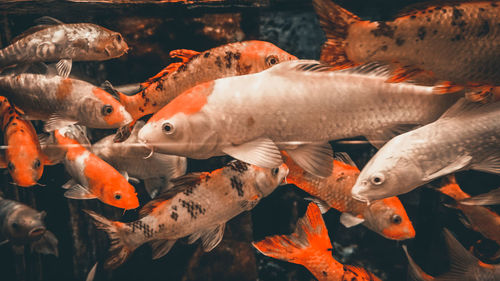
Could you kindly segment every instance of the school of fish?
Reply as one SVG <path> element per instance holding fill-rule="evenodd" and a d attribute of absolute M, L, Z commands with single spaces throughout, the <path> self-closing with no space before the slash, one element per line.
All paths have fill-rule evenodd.
<path fill-rule="evenodd" d="M 408 280 L 500 280 L 500 265 L 484 263 L 463 247 L 448 229 L 442 231 L 449 250 L 450 270 L 436 277 L 426 274 L 411 257 L 411 240 L 418 234 L 398 196 L 441 179 L 442 183 L 434 189 L 453 200 L 447 206 L 460 211 L 467 226 L 500 246 L 500 216 L 486 205 L 500 204 L 500 184 L 485 194 L 470 196 L 461 189 L 454 175 L 466 169 L 500 175 L 500 2 L 495 0 L 451 2 L 441 1 L 410 8 L 391 21 L 372 21 L 364 20 L 330 0 L 311 0 L 326 38 L 319 60 L 302 60 L 269 42 L 254 40 L 226 44 L 203 51 L 180 49 L 171 51 L 170 56 L 178 60 L 144 82 L 122 87 L 108 82 L 98 87 L 71 74 L 73 61 L 101 61 L 120 57 L 130 50 L 121 33 L 90 23 L 65 23 L 46 16 L 0 51 L 0 122 L 5 149 L 0 155 L 0 168 L 7 169 L 14 185 L 27 189 L 39 184 L 46 165 L 62 165 L 71 179 L 62 187 L 67 200 L 94 199 L 124 211 L 138 209 L 138 219 L 128 222 L 111 220 L 91 210 L 82 210 L 95 225 L 107 234 L 111 245 L 103 268 L 116 270 L 143 244 L 151 245 L 153 260 L 167 254 L 179 239 L 187 238 L 189 245 L 199 241 L 204 251 L 209 252 L 223 240 L 226 223 L 244 211 L 249 211 L 281 185 L 294 185 L 309 194 L 311 203 L 291 234 L 270 236 L 251 245 L 263 255 L 305 266 L 317 280 L 385 280 L 364 268 L 337 261 L 322 214 L 333 208 L 340 212 L 339 222 L 348 229 L 360 224 L 387 239 L 401 241 L 408 260 Z M 9 242 L 18 253 L 27 245 L 36 252 L 58 256 L 58 240 L 44 225 L 45 214 L 21 203 L 0 197 L 0 245 Z M 347 153 L 333 151 L 332 142 L 362 136 L 378 150 L 360 170 Z M 234 158 L 217 170 L 189 173 L 189 159 L 204 159 L 224 155 Z M 95 141 L 89 139 L 88 132 L 94 129 L 107 129 L 115 132 Z M 137 190 L 141 183 L 150 200 L 141 207 Z M 88 276 L 95 276 L 97 263 Z"/>

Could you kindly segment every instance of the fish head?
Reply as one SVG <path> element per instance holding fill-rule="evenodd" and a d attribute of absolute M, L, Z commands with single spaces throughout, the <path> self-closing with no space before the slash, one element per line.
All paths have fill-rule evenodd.
<path fill-rule="evenodd" d="M 98 56 L 99 55 L 103 57 L 102 59 L 107 59 L 116 58 L 121 56 L 128 52 L 129 48 L 128 45 L 121 34 L 102 27 L 100 27 L 101 32 L 99 32 L 99 38 L 95 41 L 98 45 L 93 49 L 97 52 L 99 52 Z"/>
<path fill-rule="evenodd" d="M 273 44 L 265 41 L 251 40 L 253 41 L 247 41 L 241 51 L 241 55 L 238 61 L 238 68 L 241 75 L 260 72 L 284 61 L 297 60 L 297 57 L 294 56 L 279 48 Z"/>
<path fill-rule="evenodd" d="M 423 173 L 421 167 L 419 167 L 416 161 L 410 157 L 405 149 L 395 150 L 393 145 L 388 146 L 393 139 L 374 155 L 362 170 L 351 191 L 353 198 L 361 201 L 368 202 L 393 196 L 405 193 L 410 191 L 421 184 Z"/>
<path fill-rule="evenodd" d="M 82 100 L 79 107 L 78 118 L 80 124 L 93 128 L 117 128 L 131 123 L 133 120 L 130 114 L 126 110 L 124 106 L 116 99 L 112 97 L 109 93 L 97 87 L 93 87 L 92 90 L 93 96 Z"/>
<path fill-rule="evenodd" d="M 411 239 L 415 237 L 415 231 L 411 221 L 408 216 L 404 207 L 398 197 L 395 196 L 379 200 L 373 202 L 368 206 L 363 214 L 365 220 L 364 224 L 369 228 L 385 237 L 386 238 L 394 240 L 400 240 Z"/>
<path fill-rule="evenodd" d="M 6 152 L 7 168 L 15 184 L 24 187 L 34 186 L 41 177 L 43 173 L 44 167 L 43 159 L 40 148 L 38 143 L 34 143 L 31 138 L 26 138 L 26 134 L 13 134 L 9 140 L 9 143 L 15 145 L 10 145 Z"/>
<path fill-rule="evenodd" d="M 103 176 L 109 177 L 104 181 L 100 181 L 101 189 L 103 193 L 99 199 L 103 202 L 109 205 L 127 210 L 131 209 L 135 209 L 139 207 L 139 203 L 137 195 L 133 186 L 120 174 L 115 171 L 107 173 L 103 172 Z"/>
<path fill-rule="evenodd" d="M 18 205 L 14 211 L 10 213 L 7 219 L 5 226 L 9 237 L 15 243 L 26 243 L 40 239 L 46 231 L 46 228 L 43 221 L 46 215 L 46 212 L 39 212 L 25 205 Z"/>
<path fill-rule="evenodd" d="M 284 182 L 289 171 L 289 169 L 286 164 L 282 163 L 279 167 L 271 168 L 264 168 L 253 165 L 250 165 L 252 170 L 254 170 L 255 174 L 255 182 L 257 190 L 261 192 L 263 197 L 267 196 L 275 190 L 277 186 L 278 186 Z"/>
<path fill-rule="evenodd" d="M 138 134 L 139 142 L 143 143 L 158 152 L 168 154 L 197 158 L 210 157 L 212 152 L 216 149 L 217 144 L 217 133 L 212 127 L 212 122 L 210 117 L 202 111 L 203 107 L 207 101 L 207 97 L 211 92 L 213 88 L 213 82 L 207 82 L 194 87 L 188 90 L 177 97 L 151 117 L 144 127 L 141 128 Z"/>

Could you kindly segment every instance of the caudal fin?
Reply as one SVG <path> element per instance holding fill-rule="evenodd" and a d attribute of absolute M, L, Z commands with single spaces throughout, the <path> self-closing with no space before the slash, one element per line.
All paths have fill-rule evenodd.
<path fill-rule="evenodd" d="M 461 204 L 470 205 L 496 205 L 500 204 L 500 188 L 497 188 L 487 193 L 478 195 L 473 197 L 464 199 L 460 201 Z"/>
<path fill-rule="evenodd" d="M 314 203 L 310 203 L 305 216 L 299 219 L 295 231 L 290 235 L 279 235 L 268 237 L 261 241 L 252 243 L 254 247 L 264 255 L 294 263 L 304 265 L 311 256 L 317 256 L 317 254 L 323 252 L 331 256 L 331 252 L 332 246 L 323 220 L 318 206 Z"/>
<path fill-rule="evenodd" d="M 407 257 L 409 264 L 408 268 L 408 272 L 409 280 L 416 281 L 430 281 L 435 279 L 431 276 L 427 274 L 417 265 L 408 252 L 406 245 L 402 245 L 403 249 Z"/>
<path fill-rule="evenodd" d="M 110 242 L 109 257 L 105 262 L 104 267 L 108 269 L 115 269 L 126 261 L 135 248 L 130 246 L 126 245 L 123 238 L 127 234 L 125 224 L 120 222 L 112 221 L 105 218 L 92 211 L 84 210 L 87 214 L 91 216 L 97 228 L 104 230 L 107 234 L 109 238 Z"/>
<path fill-rule="evenodd" d="M 319 18 L 320 24 L 325 33 L 327 40 L 323 46 L 320 59 L 324 62 L 326 62 L 340 69 L 347 68 L 357 65 L 357 64 L 349 59 L 345 51 L 346 43 L 346 39 L 348 35 L 348 30 L 350 25 L 360 20 L 360 18 L 329 0 L 313 0 L 313 5 Z"/>

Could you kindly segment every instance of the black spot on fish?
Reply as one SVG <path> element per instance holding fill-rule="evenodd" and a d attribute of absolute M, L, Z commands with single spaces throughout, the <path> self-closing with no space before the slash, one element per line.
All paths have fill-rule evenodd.
<path fill-rule="evenodd" d="M 137 108 L 140 110 L 138 111 L 144 112 L 144 109 L 141 107 Z"/>
<path fill-rule="evenodd" d="M 182 72 L 186 71 L 187 67 L 186 64 L 183 64 L 179 66 L 177 70 L 177 72 Z"/>
<path fill-rule="evenodd" d="M 327 277 L 328 275 L 326 271 L 322 271 L 323 276 Z"/>
<path fill-rule="evenodd" d="M 424 40 L 424 39 L 426 35 L 426 28 L 423 26 L 422 26 L 418 28 L 417 35 L 420 40 Z"/>
<path fill-rule="evenodd" d="M 451 41 L 459 41 L 464 39 L 464 38 L 462 34 L 458 34 L 452 38 L 451 37 Z"/>
<path fill-rule="evenodd" d="M 153 107 L 156 107 L 157 105 L 156 101 L 155 103 L 154 101 L 152 104 Z"/>
<path fill-rule="evenodd" d="M 149 225 L 143 223 L 143 222 L 139 220 L 131 223 L 130 225 L 132 228 L 132 232 L 134 233 L 137 231 L 135 230 L 141 231 L 146 238 L 150 238 L 154 233 L 153 229 L 150 228 Z"/>
<path fill-rule="evenodd" d="M 196 219 L 199 214 L 205 214 L 206 210 L 205 208 L 204 208 L 199 204 L 193 201 L 179 199 L 179 203 L 180 202 L 182 207 L 186 208 L 187 212 L 190 214 L 192 219 Z"/>
<path fill-rule="evenodd" d="M 204 58 L 208 58 L 210 56 L 210 52 L 205 52 L 203 56 Z"/>
<path fill-rule="evenodd" d="M 488 20 L 483 20 L 482 24 L 481 25 L 477 34 L 477 37 L 483 37 L 487 35 L 489 33 L 490 29 Z"/>
<path fill-rule="evenodd" d="M 397 46 L 401 46 L 405 43 L 405 39 L 404 39 L 400 37 L 399 36 L 396 40 L 396 44 Z"/>
<path fill-rule="evenodd" d="M 217 67 L 222 68 L 223 64 L 221 58 L 219 57 L 217 57 L 215 63 L 217 66 Z"/>
<path fill-rule="evenodd" d="M 498 7 L 498 4 L 496 2 L 492 2 L 491 5 L 493 7 Z"/>
<path fill-rule="evenodd" d="M 383 45 L 380 49 L 383 51 L 387 51 L 388 47 L 387 45 Z"/>
<path fill-rule="evenodd" d="M 245 196 L 244 195 L 243 184 L 239 178 L 234 176 L 230 178 L 232 188 L 237 190 L 237 193 L 239 197 Z"/>
<path fill-rule="evenodd" d="M 484 12 L 486 10 L 484 8 L 480 7 L 479 10 L 480 12 Z"/>
<path fill-rule="evenodd" d="M 177 206 L 175 205 L 173 205 L 172 208 L 173 210 L 177 210 Z"/>
<path fill-rule="evenodd" d="M 442 11 L 444 13 L 448 12 L 447 11 L 447 10 L 443 8 Z"/>
<path fill-rule="evenodd" d="M 225 62 L 225 64 L 226 68 L 230 68 L 232 66 L 233 54 L 232 52 L 228 51 L 226 51 L 226 55 L 224 56 Z"/>
<path fill-rule="evenodd" d="M 452 12 L 452 19 L 455 20 L 459 20 L 463 15 L 463 10 L 461 10 L 455 7 L 453 7 Z"/>
<path fill-rule="evenodd" d="M 20 132 L 24 133 L 25 132 L 24 129 L 20 129 Z"/>
<path fill-rule="evenodd" d="M 163 83 L 157 83 L 156 90 L 158 91 L 162 91 L 163 89 Z M 175 79 L 175 76 L 174 77 Z"/>
<path fill-rule="evenodd" d="M 187 186 L 185 190 L 182 192 L 187 196 L 188 196 L 192 194 L 197 185 L 191 185 Z"/>
<path fill-rule="evenodd" d="M 237 160 L 229 163 L 228 166 L 233 170 L 237 172 L 242 173 L 248 170 L 248 164 L 238 160 Z"/>
<path fill-rule="evenodd" d="M 170 216 L 174 221 L 177 221 L 178 217 L 178 214 L 176 212 L 172 212 Z"/>
<path fill-rule="evenodd" d="M 371 31 L 372 34 L 377 37 L 382 36 L 393 38 L 394 34 L 395 28 L 388 25 L 384 22 L 379 22 L 379 23 L 376 29 L 372 30 Z"/>
<path fill-rule="evenodd" d="M 15 126 L 17 125 L 17 122 L 14 122 L 10 125 Z"/>
<path fill-rule="evenodd" d="M 435 35 L 439 32 L 436 30 L 435 30 L 433 31 L 433 35 Z"/>
<path fill-rule="evenodd" d="M 410 19 L 416 19 L 416 17 L 417 16 L 414 15 L 410 16 Z"/>
<path fill-rule="evenodd" d="M 235 54 L 234 52 L 234 58 L 235 60 L 239 60 L 241 57 L 241 53 L 240 52 L 236 52 Z"/>

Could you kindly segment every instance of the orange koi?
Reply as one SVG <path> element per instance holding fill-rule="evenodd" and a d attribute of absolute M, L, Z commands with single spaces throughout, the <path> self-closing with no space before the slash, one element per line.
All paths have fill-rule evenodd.
<path fill-rule="evenodd" d="M 380 279 L 365 269 L 349 265 L 344 265 L 334 259 L 331 252 L 333 248 L 324 222 L 318 206 L 311 202 L 307 209 L 305 216 L 299 219 L 295 231 L 290 235 L 280 235 L 268 237 L 261 241 L 251 243 L 255 248 L 264 255 L 302 265 L 308 269 L 319 281 L 339 280 L 375 281 Z"/>
<path fill-rule="evenodd" d="M 0 168 L 8 168 L 10 174 L 15 184 L 23 187 L 34 186 L 42 175 L 44 169 L 44 165 L 52 164 L 50 160 L 43 153 L 35 130 L 31 122 L 22 119 L 16 110 L 5 97 L 0 96 L 0 116 L 2 116 L 2 129 L 4 133 L 4 141 L 7 148 L 3 159 L 0 159 Z"/>

